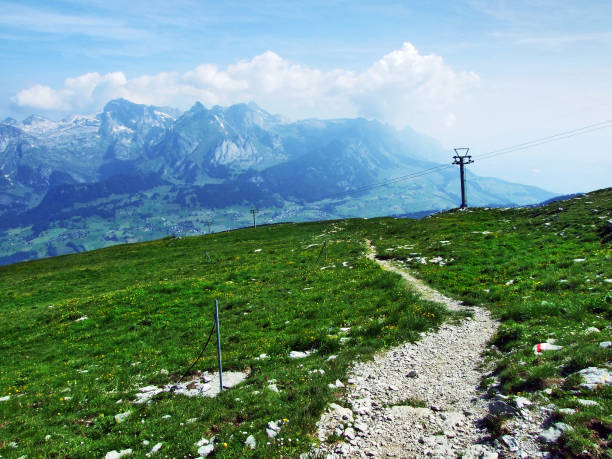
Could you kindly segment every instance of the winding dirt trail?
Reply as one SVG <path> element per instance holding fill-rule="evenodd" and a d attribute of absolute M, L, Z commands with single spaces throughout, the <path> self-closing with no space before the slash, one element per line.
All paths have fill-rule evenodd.
<path fill-rule="evenodd" d="M 444 304 L 451 311 L 469 310 L 473 316 L 458 323 L 446 323 L 434 332 L 424 333 L 418 342 L 403 344 L 376 355 L 373 361 L 356 363 L 349 373 L 346 401 L 352 410 L 332 404 L 318 423 L 320 441 L 334 434 L 343 441 L 331 444 L 323 442 L 316 454 L 326 457 L 442 457 L 495 458 L 499 454 L 487 441 L 488 433 L 480 422 L 489 412 L 489 402 L 478 389 L 484 371 L 481 367 L 482 353 L 499 325 L 487 311 L 477 307 L 467 308 L 428 286 L 405 271 L 395 267 L 390 262 L 376 259 L 374 249 L 368 240 L 368 258 L 376 261 L 384 269 L 398 273 L 425 299 Z"/>

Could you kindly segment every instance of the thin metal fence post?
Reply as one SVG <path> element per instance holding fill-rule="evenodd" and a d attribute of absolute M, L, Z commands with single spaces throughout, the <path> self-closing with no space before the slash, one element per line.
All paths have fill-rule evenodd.
<path fill-rule="evenodd" d="M 223 389 L 222 366 L 221 347 L 220 334 L 219 320 L 218 305 L 218 301 L 219 300 L 215 299 L 215 320 L 217 340 L 217 351 L 218 359 L 219 377 L 220 391 L 224 390 Z"/>

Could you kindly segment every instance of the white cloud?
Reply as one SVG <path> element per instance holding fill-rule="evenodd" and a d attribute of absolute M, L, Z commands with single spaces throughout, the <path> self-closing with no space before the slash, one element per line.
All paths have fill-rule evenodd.
<path fill-rule="evenodd" d="M 458 97 L 478 84 L 479 78 L 474 72 L 456 72 L 437 55 L 422 55 L 411 43 L 404 43 L 400 49 L 390 52 L 361 72 L 343 69 L 325 71 L 296 64 L 271 51 L 267 51 L 249 60 L 243 60 L 223 68 L 210 64 L 203 64 L 183 74 L 174 72 L 140 76 L 128 79 L 120 72 L 106 74 L 90 73 L 65 80 L 63 87 L 58 89 L 37 85 L 21 91 L 12 98 L 13 104 L 33 109 L 62 111 L 81 110 L 96 111 L 111 98 L 123 97 L 138 103 L 174 106 L 185 109 L 197 100 L 207 105 L 226 105 L 253 100 L 268 110 L 298 119 L 308 117 L 343 117 L 362 116 L 376 118 L 399 126 L 410 125 L 418 127 L 427 122 L 437 122 L 450 127 L 455 119 L 452 108 Z"/>

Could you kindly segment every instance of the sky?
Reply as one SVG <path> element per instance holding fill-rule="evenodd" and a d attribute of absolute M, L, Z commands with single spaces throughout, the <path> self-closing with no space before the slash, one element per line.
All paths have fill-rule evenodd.
<path fill-rule="evenodd" d="M 612 119 L 612 3 L 608 0 L 456 0 L 452 1 L 330 0 L 298 2 L 262 1 L 154 0 L 0 1 L 0 119 L 10 116 L 19 120 L 34 113 L 56 120 L 75 113 L 98 113 L 107 101 L 121 96 L 134 102 L 188 109 L 197 100 L 208 106 L 254 101 L 264 109 L 291 119 L 353 117 L 376 119 L 401 129 L 408 126 L 439 141 L 449 152 L 450 163 L 454 147 L 469 147 L 475 163 L 469 166 L 474 173 L 537 186 L 559 193 L 581 192 L 612 186 L 612 125 L 588 133 L 478 161 L 479 155 Z"/>

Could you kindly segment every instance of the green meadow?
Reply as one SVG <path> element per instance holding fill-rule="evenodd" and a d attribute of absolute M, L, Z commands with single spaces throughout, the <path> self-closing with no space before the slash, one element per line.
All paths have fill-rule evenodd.
<path fill-rule="evenodd" d="M 609 368 L 612 352 L 598 343 L 611 340 L 612 292 L 611 236 L 604 223 L 612 217 L 612 188 L 538 208 L 474 209 L 446 212 L 417 221 L 391 218 L 358 219 L 266 226 L 195 237 L 163 239 L 0 267 L 0 319 L 3 327 L 0 344 L 0 397 L 9 399 L 0 402 L 0 456 L 5 457 L 102 457 L 109 451 L 131 448 L 139 458 L 161 441 L 160 456 L 196 457 L 199 439 L 215 437 L 215 457 L 296 457 L 316 443 L 315 424 L 324 408 L 342 393 L 328 385 L 344 378 L 351 362 L 397 343 L 418 340 L 419 334 L 455 317 L 440 305 L 418 299 L 396 274 L 386 272 L 366 257 L 366 239 L 370 239 L 381 257 L 392 259 L 449 296 L 489 308 L 502 324 L 485 357 L 494 365 L 494 376 L 483 381 L 483 389 L 530 397 L 538 403 L 576 409 L 572 415 L 555 411 L 553 416 L 573 426 L 554 447 L 563 453 L 603 456 L 611 444 L 612 408 L 610 386 L 589 390 L 581 388 L 577 371 L 589 367 Z M 197 357 L 212 327 L 214 299 L 219 300 L 224 370 L 247 372 L 247 380 L 211 399 L 161 392 L 147 404 L 132 404 L 142 386 L 173 384 Z M 217 369 L 215 346 L 211 343 L 191 372 Z M 287 419 L 276 439 L 269 439 L 265 431 L 268 421 Z M 553 339 L 562 349 L 534 355 L 533 346 Z M 289 351 L 315 351 L 303 359 L 290 359 Z M 250 434 L 258 441 L 254 451 L 243 443 Z M 594 400 L 598 405 L 582 406 L 577 399 Z M 116 422 L 115 415 L 130 412 L 123 422 Z M 585 333 L 590 326 L 600 330 L 595 333 Z"/>

